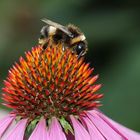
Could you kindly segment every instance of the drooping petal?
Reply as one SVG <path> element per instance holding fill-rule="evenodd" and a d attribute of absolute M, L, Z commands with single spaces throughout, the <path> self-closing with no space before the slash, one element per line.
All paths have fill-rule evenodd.
<path fill-rule="evenodd" d="M 125 135 L 128 139 L 129 140 L 140 140 L 140 134 L 129 129 L 119 124 L 114 121 L 112 121 L 110 120 L 113 125 Z"/>
<path fill-rule="evenodd" d="M 47 128 L 46 127 L 46 123 L 45 119 L 41 119 L 34 130 L 29 138 L 29 140 L 49 140 L 48 137 Z"/>
<path fill-rule="evenodd" d="M 5 140 L 23 140 L 24 136 L 25 128 L 26 130 L 27 119 L 23 119 L 19 121 L 15 127 L 15 128 L 12 129 L 12 130 L 6 138 Z"/>
<path fill-rule="evenodd" d="M 51 125 L 49 129 L 49 140 L 66 140 L 66 137 L 61 127 L 61 126 L 58 121 L 54 116 L 52 119 Z"/>
<path fill-rule="evenodd" d="M 9 126 L 15 118 L 15 116 L 10 114 L 10 115 L 7 116 L 1 120 L 0 121 L 0 139 L 4 133 Z"/>
<path fill-rule="evenodd" d="M 91 140 L 94 140 L 96 137 L 96 140 L 105 140 L 105 139 L 102 134 L 95 126 L 88 117 L 82 117 L 82 122 L 83 120 L 86 125 L 90 135 Z"/>
<path fill-rule="evenodd" d="M 114 121 L 106 116 L 100 112 L 96 111 L 97 113 L 98 114 L 99 114 L 102 119 L 106 122 L 117 132 L 122 134 L 126 137 L 127 137 L 128 140 L 140 140 L 140 134 L 136 132 L 134 132 L 134 131 L 129 129 Z"/>
<path fill-rule="evenodd" d="M 75 140 L 90 140 L 90 136 L 86 129 L 84 127 L 75 117 L 71 115 L 70 117 L 71 119 L 74 130 L 75 136 Z"/>
<path fill-rule="evenodd" d="M 115 131 L 113 130 L 115 129 L 113 129 L 101 118 L 95 113 L 94 114 L 92 113 L 88 113 L 87 111 L 87 115 L 92 122 L 102 134 L 107 140 L 120 140 L 125 139 L 123 140 L 128 140 L 128 139 L 123 137 L 120 135 Z"/>

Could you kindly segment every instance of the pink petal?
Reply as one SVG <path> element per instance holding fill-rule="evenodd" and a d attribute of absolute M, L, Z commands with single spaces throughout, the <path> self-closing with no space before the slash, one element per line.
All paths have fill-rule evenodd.
<path fill-rule="evenodd" d="M 134 132 L 134 131 L 129 129 L 114 121 L 106 116 L 100 112 L 97 111 L 97 112 L 104 120 L 105 121 L 115 130 L 118 132 L 118 131 L 127 137 L 128 140 L 140 140 L 140 134 L 136 132 Z"/>
<path fill-rule="evenodd" d="M 90 138 L 89 134 L 82 124 L 75 118 L 71 115 L 70 117 L 73 125 L 75 136 L 75 140 L 90 140 Z"/>
<path fill-rule="evenodd" d="M 24 136 L 25 128 L 26 130 L 27 119 L 23 119 L 19 121 L 15 127 L 9 134 L 6 138 L 5 140 L 23 140 Z"/>
<path fill-rule="evenodd" d="M 140 134 L 129 129 L 119 124 L 114 121 L 112 121 L 112 124 L 125 135 L 128 139 L 129 140 L 140 140 Z M 110 121 L 111 121 L 111 120 L 110 119 Z"/>
<path fill-rule="evenodd" d="M 33 132 L 30 137 L 29 140 L 48 140 L 48 135 L 46 127 L 46 123 L 45 119 L 41 119 L 43 120 L 40 120 Z"/>
<path fill-rule="evenodd" d="M 61 126 L 58 121 L 54 116 L 52 119 L 51 125 L 49 129 L 49 139 L 52 140 L 66 140 L 66 137 L 61 127 Z"/>
<path fill-rule="evenodd" d="M 105 139 L 100 132 L 91 121 L 88 117 L 82 117 L 82 122 L 83 120 L 86 125 L 90 135 L 91 140 L 94 140 L 96 137 L 96 140 L 105 140 Z"/>
<path fill-rule="evenodd" d="M 113 129 L 101 118 L 95 113 L 94 114 L 92 113 L 88 113 L 87 111 L 87 115 L 92 122 L 102 134 L 107 140 L 122 140 L 122 139 L 126 140 L 128 139 L 123 139 L 125 138 L 120 135 L 115 131 L 113 130 L 115 129 Z"/>
<path fill-rule="evenodd" d="M 6 130 L 10 125 L 15 118 L 15 116 L 10 114 L 10 115 L 7 116 L 1 120 L 0 121 L 0 139 Z"/>

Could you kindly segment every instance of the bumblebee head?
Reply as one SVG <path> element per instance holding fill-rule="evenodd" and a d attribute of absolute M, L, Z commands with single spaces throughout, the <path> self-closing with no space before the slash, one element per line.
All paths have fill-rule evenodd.
<path fill-rule="evenodd" d="M 87 51 L 88 50 L 87 43 L 85 35 L 81 32 L 79 28 L 71 24 L 70 23 L 67 27 L 70 32 L 71 32 L 72 36 L 70 39 L 70 44 L 74 50 L 78 55 L 83 56 Z"/>

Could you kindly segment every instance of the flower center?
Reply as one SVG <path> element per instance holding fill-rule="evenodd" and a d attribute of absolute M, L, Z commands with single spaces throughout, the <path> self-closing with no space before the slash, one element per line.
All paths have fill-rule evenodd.
<path fill-rule="evenodd" d="M 93 69 L 89 68 L 89 64 L 86 64 L 83 60 L 83 58 L 79 59 L 78 60 L 77 55 L 72 53 L 71 50 L 67 49 L 64 52 L 61 45 L 55 45 L 53 46 L 48 46 L 46 50 L 42 50 L 40 46 L 35 47 L 30 51 L 26 52 L 26 58 L 20 58 L 20 64 L 16 63 L 10 71 L 6 81 L 4 82 L 5 86 L 2 90 L 6 93 L 3 93 L 3 98 L 6 106 L 14 109 L 16 114 L 24 118 L 28 117 L 32 119 L 43 116 L 48 119 L 54 116 L 59 117 L 66 117 L 72 114 L 77 115 L 87 110 L 89 110 L 100 105 L 99 101 L 97 99 L 101 98 L 103 94 L 96 94 L 95 92 L 99 89 L 101 85 L 94 85 L 94 83 L 99 76 L 91 76 Z"/>

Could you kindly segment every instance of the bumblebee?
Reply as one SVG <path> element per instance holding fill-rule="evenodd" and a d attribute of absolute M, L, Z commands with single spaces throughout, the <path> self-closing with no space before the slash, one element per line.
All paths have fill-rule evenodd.
<path fill-rule="evenodd" d="M 71 49 L 73 53 L 75 53 L 80 57 L 85 55 L 88 49 L 87 44 L 86 38 L 84 34 L 75 26 L 71 24 L 64 26 L 54 22 L 47 19 L 42 19 L 42 21 L 46 23 L 46 26 L 43 27 L 40 32 L 41 32 L 41 35 L 39 39 L 39 44 L 43 47 L 41 48 L 45 49 L 47 48 L 47 44 L 51 39 L 51 42 L 56 44 L 58 43 L 62 43 L 63 45 L 63 51 L 67 47 Z"/>

